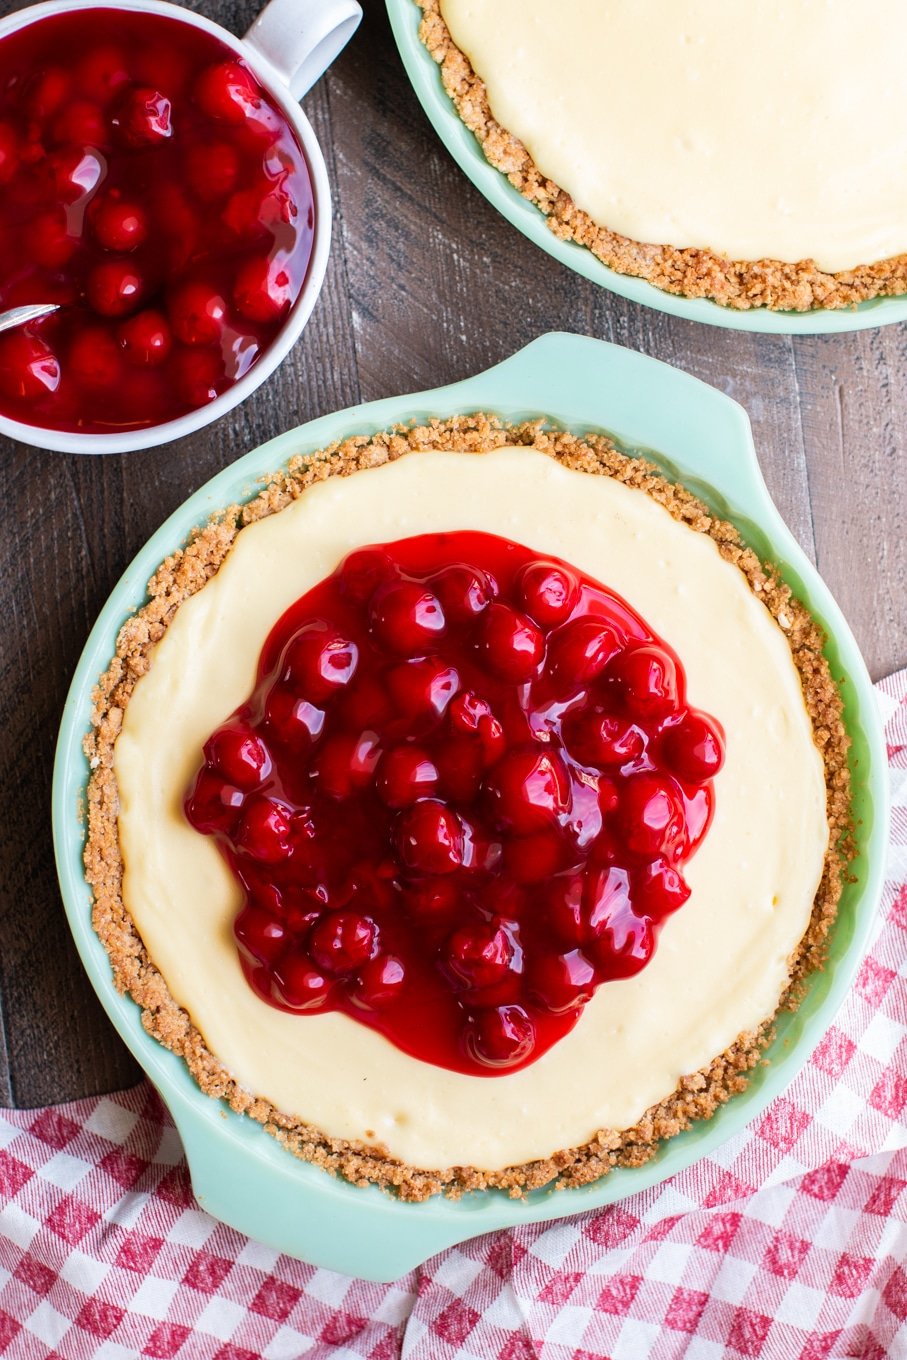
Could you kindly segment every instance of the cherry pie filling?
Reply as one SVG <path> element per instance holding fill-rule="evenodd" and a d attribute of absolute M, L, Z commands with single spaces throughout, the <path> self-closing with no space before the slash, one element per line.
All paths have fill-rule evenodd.
<path fill-rule="evenodd" d="M 467 1074 L 490 1076 L 526 1067 L 570 1031 L 599 984 L 637 974 L 652 957 L 661 923 L 690 896 L 682 870 L 708 830 L 725 739 L 717 720 L 686 704 L 684 672 L 676 655 L 619 596 L 566 563 L 486 532 L 462 531 L 418 536 L 358 550 L 286 611 L 264 643 L 254 693 L 210 737 L 184 806 L 191 826 L 216 840 L 243 892 L 234 932 L 246 978 L 261 998 L 299 1015 L 341 1010 L 421 1060 Z"/>
<path fill-rule="evenodd" d="M 0 411 L 16 420 L 62 430 L 101 433 L 163 423 L 205 405 L 235 384 L 270 346 L 302 288 L 313 244 L 314 208 L 309 172 L 291 125 L 240 57 L 211 33 L 159 14 L 108 8 L 62 13 L 30 23 L 0 40 L 0 308 L 46 302 L 60 305 L 56 314 L 0 335 Z"/>

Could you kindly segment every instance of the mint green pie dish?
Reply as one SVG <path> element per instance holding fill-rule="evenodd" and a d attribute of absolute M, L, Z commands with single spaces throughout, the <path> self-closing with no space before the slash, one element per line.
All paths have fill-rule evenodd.
<path fill-rule="evenodd" d="M 88 975 L 116 1029 L 160 1092 L 182 1136 L 197 1199 L 213 1215 L 267 1244 L 318 1265 L 375 1280 L 391 1281 L 450 1244 L 499 1228 L 552 1219 L 603 1206 L 671 1177 L 740 1131 L 790 1082 L 822 1036 L 846 994 L 867 942 L 881 889 L 886 840 L 886 762 L 872 687 L 852 635 L 831 596 L 780 518 L 762 481 L 745 412 L 728 397 L 675 369 L 623 348 L 576 335 L 548 334 L 489 371 L 451 386 L 349 408 L 285 433 L 229 466 L 182 505 L 139 553 L 111 595 L 86 644 L 65 705 L 57 752 L 53 792 L 54 839 L 61 889 L 70 925 Z M 81 745 L 89 728 L 92 690 L 112 655 L 121 623 L 145 600 L 146 583 L 162 560 L 217 509 L 256 494 L 256 482 L 297 454 L 307 454 L 348 435 L 375 433 L 395 424 L 481 410 L 514 422 L 541 415 L 577 433 L 606 430 L 625 450 L 642 450 L 734 524 L 763 559 L 772 561 L 828 631 L 827 659 L 842 688 L 852 749 L 858 852 L 833 933 L 828 968 L 813 977 L 799 1011 L 780 1016 L 767 1064 L 757 1069 L 747 1090 L 722 1107 L 711 1120 L 671 1139 L 645 1167 L 617 1170 L 584 1189 L 539 1190 L 518 1202 L 495 1190 L 417 1204 L 402 1203 L 374 1188 L 357 1188 L 293 1158 L 255 1123 L 201 1093 L 181 1061 L 145 1034 L 137 1005 L 114 990 L 108 957 L 90 925 L 91 895 L 82 873 L 87 764 Z"/>
<path fill-rule="evenodd" d="M 386 0 L 390 21 L 403 64 L 420 103 L 445 147 L 474 185 L 501 214 L 524 235 L 564 265 L 593 282 L 625 298 L 678 317 L 730 329 L 786 335 L 836 334 L 907 320 L 907 294 L 869 300 L 849 309 L 814 309 L 806 312 L 774 311 L 765 308 L 737 311 L 707 299 L 690 299 L 665 292 L 643 280 L 619 273 L 605 265 L 588 249 L 572 241 L 558 239 L 548 227 L 544 214 L 511 185 L 506 176 L 487 161 L 477 139 L 461 120 L 441 81 L 440 69 L 418 37 L 422 12 L 414 0 Z"/>

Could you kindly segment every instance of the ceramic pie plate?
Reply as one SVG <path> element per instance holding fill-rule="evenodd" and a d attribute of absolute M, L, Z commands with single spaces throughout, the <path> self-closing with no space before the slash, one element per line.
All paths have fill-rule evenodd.
<path fill-rule="evenodd" d="M 846 993 L 866 945 L 881 889 L 886 837 L 886 764 L 873 690 L 852 634 L 827 589 L 793 539 L 770 499 L 759 471 L 747 415 L 738 404 L 687 374 L 626 349 L 576 335 L 547 334 L 498 366 L 455 385 L 353 407 L 291 430 L 243 457 L 190 497 L 151 538 L 113 591 L 86 644 L 66 702 L 57 751 L 53 793 L 54 836 L 59 876 L 68 919 L 86 970 L 112 1022 L 167 1104 L 184 1143 L 196 1197 L 207 1211 L 252 1237 L 316 1265 L 388 1282 L 449 1245 L 498 1228 L 553 1219 L 603 1206 L 662 1182 L 735 1135 L 789 1083 L 823 1035 Z M 215 511 L 256 494 L 258 480 L 293 457 L 351 435 L 376 433 L 396 424 L 482 410 L 513 423 L 541 415 L 577 433 L 603 430 L 626 451 L 642 451 L 733 523 L 764 560 L 771 560 L 828 633 L 827 654 L 835 680 L 844 680 L 845 721 L 850 732 L 858 851 L 833 932 L 827 969 L 812 978 L 799 1011 L 780 1016 L 767 1064 L 757 1069 L 748 1087 L 708 1120 L 663 1144 L 657 1156 L 641 1168 L 618 1169 L 590 1186 L 559 1191 L 539 1190 L 516 1202 L 497 1190 L 472 1193 L 461 1199 L 403 1203 L 374 1188 L 358 1188 L 293 1158 L 255 1123 L 200 1092 L 182 1062 L 144 1033 L 138 1006 L 113 988 L 109 959 L 90 925 L 91 896 L 82 871 L 87 764 L 81 745 L 90 724 L 91 692 L 113 653 L 121 623 L 145 600 L 146 583 L 162 560 Z"/>
<path fill-rule="evenodd" d="M 462 121 L 443 86 L 439 67 L 418 37 L 422 12 L 414 0 L 386 0 L 390 21 L 403 64 L 418 99 L 438 135 L 459 166 L 492 206 L 533 242 L 570 269 L 618 295 L 675 316 L 730 329 L 778 334 L 825 334 L 865 329 L 907 319 L 907 294 L 872 299 L 848 309 L 813 309 L 807 312 L 775 311 L 763 308 L 740 312 L 707 299 L 691 299 L 666 292 L 641 279 L 622 274 L 603 264 L 590 250 L 572 241 L 559 240 L 548 227 L 545 215 L 510 184 L 506 176 L 487 161 L 478 141 Z"/>

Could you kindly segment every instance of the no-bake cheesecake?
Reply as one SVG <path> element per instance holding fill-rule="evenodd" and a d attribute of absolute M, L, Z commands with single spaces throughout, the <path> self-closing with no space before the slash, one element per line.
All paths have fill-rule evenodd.
<path fill-rule="evenodd" d="M 773 1016 L 820 959 L 842 886 L 850 812 L 845 730 L 817 624 L 774 574 L 692 495 L 607 440 L 476 416 L 354 439 L 292 464 L 245 506 L 228 508 L 158 569 L 145 604 L 125 626 L 96 696 L 86 870 L 95 895 L 94 924 L 110 955 L 117 985 L 137 1000 L 148 1032 L 183 1056 L 202 1089 L 259 1120 L 296 1154 L 360 1183 L 373 1181 L 411 1199 L 497 1185 L 518 1193 L 554 1180 L 573 1186 L 647 1159 L 661 1141 L 713 1111 L 741 1086 L 768 1041 Z"/>
<path fill-rule="evenodd" d="M 897 0 L 872 0 L 857 7 L 845 0 L 773 1 L 755 8 L 741 0 L 699 0 L 679 7 L 668 0 L 576 0 L 560 7 L 543 0 L 413 0 L 424 12 L 420 36 L 441 68 L 444 86 L 490 162 L 545 214 L 555 235 L 584 244 L 609 267 L 691 298 L 711 298 L 730 307 L 799 310 L 846 307 L 872 297 L 907 292 L 907 190 L 899 170 L 907 153 L 907 101 L 903 99 L 902 56 L 907 38 L 907 13 Z"/>

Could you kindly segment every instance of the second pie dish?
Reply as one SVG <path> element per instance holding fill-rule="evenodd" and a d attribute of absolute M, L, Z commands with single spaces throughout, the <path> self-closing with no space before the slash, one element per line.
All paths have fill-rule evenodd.
<path fill-rule="evenodd" d="M 145 1028 L 184 1055 L 201 1086 L 270 1125 L 295 1151 L 355 1181 L 375 1180 L 407 1197 L 492 1185 L 537 1190 L 556 1179 L 579 1188 L 521 1206 L 534 1218 L 582 1207 L 670 1165 L 764 1095 L 785 1057 L 724 1109 L 762 1043 L 745 1038 L 773 1013 L 801 934 L 816 949 L 837 904 L 841 847 L 854 812 L 860 853 L 869 827 L 864 714 L 847 713 L 856 799 L 848 806 L 840 704 L 810 618 L 735 540 L 719 498 L 739 408 L 659 365 L 573 337 L 549 337 L 471 385 L 483 416 L 446 417 L 445 393 L 408 401 L 415 430 L 386 437 L 386 409 L 344 414 L 346 440 L 326 459 L 294 464 L 248 511 L 235 547 L 230 513 L 159 570 L 149 605 L 124 632 L 96 699 L 88 870 L 96 893 L 95 919 L 118 976 L 145 1008 Z M 723 453 L 662 477 L 587 428 L 591 388 L 621 375 L 633 384 L 653 375 L 676 415 L 701 403 Z M 424 1035 L 392 1031 L 422 965 L 413 934 L 439 970 L 463 1027 L 454 1052 L 426 1055 Z M 806 1002 L 778 1028 L 803 1035 L 844 983 L 838 948 L 854 963 L 853 907 L 871 885 L 858 856 L 831 941 L 832 968 L 808 980 Z M 676 429 L 651 440 L 622 397 L 595 423 L 683 455 Z M 514 396 L 556 359 L 561 376 L 544 384 L 547 434 Z M 438 889 L 453 882 L 469 910 L 438 926 Z M 428 667 L 428 707 L 448 687 L 414 740 L 396 708 L 419 711 Z M 320 679 L 305 700 L 289 691 L 314 656 Z M 456 1223 L 461 1206 L 441 1203 L 420 1224 Z M 329 624 L 337 635 L 328 661 L 309 645 Z M 357 1195 L 368 1218 L 374 1192 L 331 1184 L 331 1195 Z M 675 479 L 708 485 L 712 515 Z M 466 552 L 478 591 L 455 591 Z M 549 891 L 579 878 L 578 895 L 552 905 Z M 670 914 L 651 962 L 644 936 Z M 268 639 L 274 622 L 302 596 L 282 635 Z M 397 606 L 415 592 L 436 619 Z M 442 1035 L 439 1012 L 425 1011 L 421 1029 Z M 500 546 L 506 538 L 533 550 L 525 562 Z M 833 627 L 832 670 L 849 638 Z M 364 868 L 359 848 L 373 831 L 377 841 Z M 567 591 L 551 594 L 552 560 Z M 492 1221 L 506 1207 L 484 1192 Z M 385 544 L 362 566 L 363 543 Z M 711 1118 L 678 1135 L 689 1114 Z M 390 1201 L 392 1214 L 427 1212 Z M 448 539 L 453 561 L 435 560 Z M 118 846 L 107 834 L 119 813 Z"/>
<path fill-rule="evenodd" d="M 847 4 L 770 7 L 755 20 L 745 6 L 702 3 L 681 12 L 657 0 L 645 4 L 575 5 L 562 17 L 543 3 L 490 8 L 467 0 L 388 0 L 389 13 L 406 70 L 432 123 L 462 169 L 500 212 L 548 253 L 604 287 L 667 312 L 721 326 L 779 333 L 843 331 L 899 320 L 905 315 L 903 213 L 888 169 L 907 135 L 895 68 L 877 57 L 903 16 L 881 0 L 856 21 Z"/>

